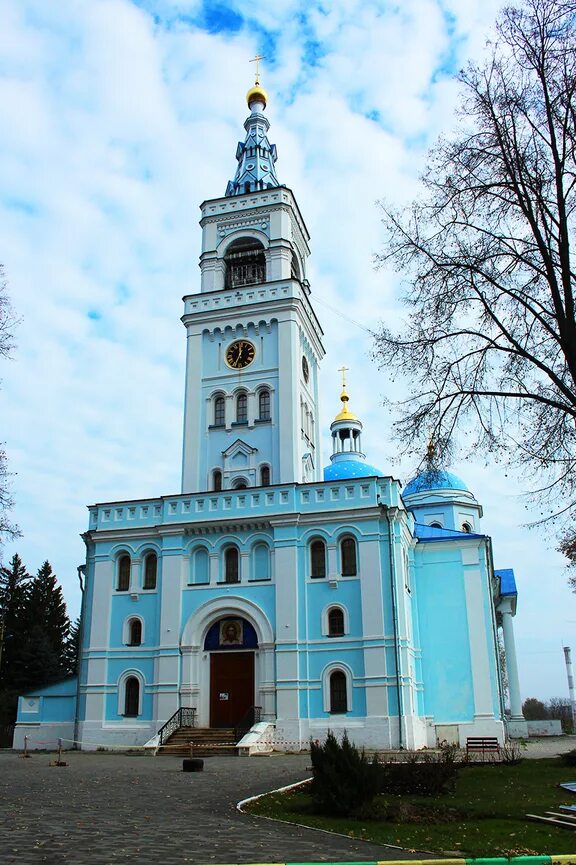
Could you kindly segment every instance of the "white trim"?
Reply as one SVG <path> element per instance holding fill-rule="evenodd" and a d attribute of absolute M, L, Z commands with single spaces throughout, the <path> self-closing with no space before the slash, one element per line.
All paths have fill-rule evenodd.
<path fill-rule="evenodd" d="M 321 675 L 323 696 L 323 707 L 324 711 L 330 714 L 335 714 L 330 712 L 330 678 L 332 673 L 338 671 L 344 673 L 346 680 L 346 712 L 350 712 L 352 708 L 352 698 L 353 676 L 352 669 L 342 662 L 334 662 L 327 665 L 323 670 Z"/>
<path fill-rule="evenodd" d="M 339 638 L 336 636 L 331 636 L 329 633 L 329 626 L 328 617 L 330 610 L 337 608 L 343 612 L 344 626 L 344 634 L 340 636 L 347 636 L 350 632 L 349 619 L 349 614 L 347 608 L 341 603 L 329 603 L 322 609 L 322 636 L 329 637 L 331 641 Z M 358 639 L 362 639 L 360 636 Z"/>
<path fill-rule="evenodd" d="M 134 677 L 138 679 L 139 683 L 138 715 L 136 717 L 142 716 L 143 700 L 143 695 L 145 680 L 141 671 L 134 669 L 127 669 L 120 676 L 117 683 L 118 705 L 118 709 L 117 714 L 121 716 L 126 717 L 124 713 L 126 696 L 125 692 L 126 688 L 126 683 L 129 678 Z M 134 716 L 129 716 L 129 720 L 133 721 Z"/>
<path fill-rule="evenodd" d="M 122 638 L 123 645 L 127 647 L 135 647 L 136 645 L 140 646 L 144 644 L 145 638 L 145 620 L 139 615 L 132 615 L 127 616 L 123 623 Z M 135 620 L 139 620 L 141 624 L 141 640 L 140 644 L 134 644 L 130 643 L 130 623 Z"/>

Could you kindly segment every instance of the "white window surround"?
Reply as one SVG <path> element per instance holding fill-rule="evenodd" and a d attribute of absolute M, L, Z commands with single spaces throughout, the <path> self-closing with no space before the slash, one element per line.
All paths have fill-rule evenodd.
<path fill-rule="evenodd" d="M 118 698 L 118 709 L 117 714 L 124 717 L 127 722 L 134 721 L 134 716 L 124 716 L 126 690 L 126 683 L 129 678 L 134 677 L 139 680 L 139 690 L 138 717 L 142 716 L 143 698 L 143 693 L 145 681 L 143 675 L 139 670 L 130 669 L 123 672 L 118 680 L 117 690 Z"/>
<path fill-rule="evenodd" d="M 353 677 L 351 669 L 342 662 L 335 662 L 326 666 L 323 670 L 321 676 L 322 680 L 323 706 L 324 711 L 331 714 L 330 687 L 330 677 L 333 672 L 338 671 L 344 673 L 346 680 L 346 711 L 350 712 L 352 708 L 352 685 Z"/>
<path fill-rule="evenodd" d="M 350 633 L 349 618 L 349 614 L 347 609 L 342 603 L 329 603 L 323 608 L 321 616 L 321 631 L 323 636 L 330 637 L 331 640 L 336 640 L 340 637 L 329 635 L 329 625 L 328 616 L 330 611 L 335 608 L 342 611 L 344 620 L 344 637 Z"/>
<path fill-rule="evenodd" d="M 145 639 L 145 623 L 143 618 L 138 615 L 130 615 L 124 620 L 122 634 L 122 641 L 124 645 L 129 646 L 131 645 L 130 640 L 130 623 L 135 620 L 139 620 L 141 624 L 141 643 L 138 645 L 144 645 Z"/>

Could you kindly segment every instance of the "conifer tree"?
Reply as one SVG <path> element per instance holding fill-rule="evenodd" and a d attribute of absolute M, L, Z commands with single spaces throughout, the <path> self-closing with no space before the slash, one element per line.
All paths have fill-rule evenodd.
<path fill-rule="evenodd" d="M 2 632 L 0 666 L 0 726 L 12 723 L 15 718 L 19 683 L 15 677 L 23 642 L 26 618 L 26 610 L 30 577 L 19 556 L 15 553 L 8 566 L 0 568 L 0 628 Z"/>
<path fill-rule="evenodd" d="M 27 688 L 46 685 L 67 675 L 66 660 L 66 647 L 70 629 L 70 624 L 61 588 L 49 562 L 45 561 L 30 585 L 26 608 L 27 626 L 21 654 L 17 661 L 16 677 L 19 683 Z"/>
<path fill-rule="evenodd" d="M 14 554 L 8 566 L 0 568 L 0 619 L 3 624 L 3 644 L 0 662 L 0 691 L 9 690 L 17 685 L 14 675 L 18 657 L 21 651 L 25 630 L 25 623 L 27 619 L 28 593 L 31 578 L 18 554 Z"/>
<path fill-rule="evenodd" d="M 69 634 L 66 642 L 64 654 L 64 662 L 65 670 L 67 675 L 76 675 L 77 671 L 80 645 L 80 616 L 70 626 Z"/>

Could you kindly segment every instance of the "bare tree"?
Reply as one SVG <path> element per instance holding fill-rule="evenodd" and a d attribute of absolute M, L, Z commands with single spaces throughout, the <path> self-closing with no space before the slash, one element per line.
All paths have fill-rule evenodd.
<path fill-rule="evenodd" d="M 408 277 L 409 287 L 403 298 L 409 312 L 399 335 L 382 326 L 375 339 L 375 357 L 383 368 L 410 376 L 411 397 L 399 405 L 403 413 L 395 428 L 406 453 L 415 453 L 430 430 L 441 454 L 450 454 L 457 430 L 467 436 L 467 451 L 480 450 L 526 470 L 532 493 L 558 513 L 570 514 L 576 503 L 576 368 L 575 267 L 572 257 L 576 195 L 576 67 L 575 0 L 526 0 L 520 8 L 506 8 L 498 21 L 495 40 L 488 45 L 486 61 L 459 73 L 463 94 L 456 134 L 439 142 L 431 154 L 421 197 L 404 213 L 383 206 L 388 239 L 379 261 L 390 262 Z"/>
<path fill-rule="evenodd" d="M 20 535 L 18 527 L 8 519 L 8 511 L 13 507 L 13 499 L 11 494 L 9 481 L 10 477 L 7 465 L 7 459 L 5 451 L 0 444 L 0 562 L 2 545 L 6 539 L 12 539 Z M 2 268 L 0 266 L 0 357 L 8 358 L 14 345 L 13 335 L 16 322 L 7 292 Z"/>

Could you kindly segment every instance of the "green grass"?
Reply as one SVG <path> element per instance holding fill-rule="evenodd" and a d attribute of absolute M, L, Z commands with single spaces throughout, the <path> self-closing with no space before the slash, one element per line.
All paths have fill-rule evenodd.
<path fill-rule="evenodd" d="M 252 813 L 324 829 L 380 843 L 397 845 L 413 850 L 474 856 L 576 853 L 576 830 L 557 828 L 525 819 L 526 812 L 542 815 L 547 811 L 556 810 L 560 804 L 576 804 L 576 796 L 559 788 L 558 783 L 576 780 L 576 768 L 563 767 L 559 759 L 525 760 L 517 766 L 499 764 L 470 766 L 462 770 L 453 793 L 433 798 L 385 795 L 378 798 L 375 810 L 375 819 L 338 818 L 314 814 L 312 800 L 305 788 L 284 794 L 271 794 L 253 803 L 248 810 Z"/>

